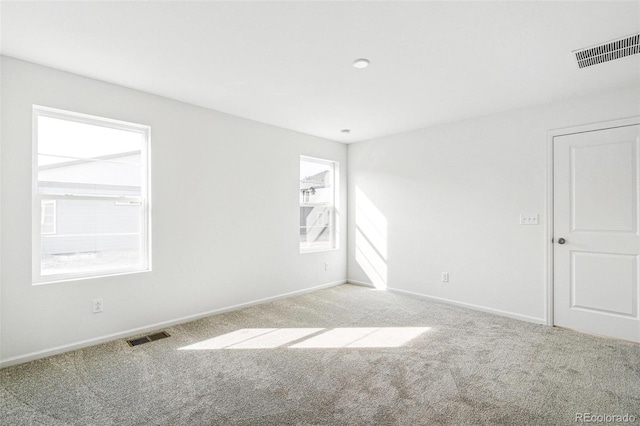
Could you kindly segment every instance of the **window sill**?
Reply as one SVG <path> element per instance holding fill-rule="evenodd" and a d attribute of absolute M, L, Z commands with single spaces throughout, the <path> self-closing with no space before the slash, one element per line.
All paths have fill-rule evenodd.
<path fill-rule="evenodd" d="M 81 275 L 83 276 L 72 275 L 60 276 L 62 275 L 54 276 L 49 278 L 43 277 L 38 281 L 33 280 L 32 285 L 36 286 L 43 285 L 60 283 L 92 279 L 99 278 L 104 278 L 111 277 L 134 274 L 142 273 L 151 272 L 151 267 L 146 269 L 137 270 L 117 271 L 107 271 L 103 274 L 95 275 Z"/>
<path fill-rule="evenodd" d="M 333 248 L 330 248 L 316 249 L 300 250 L 300 254 L 314 253 L 321 252 L 335 251 L 340 249 L 337 247 Z"/>

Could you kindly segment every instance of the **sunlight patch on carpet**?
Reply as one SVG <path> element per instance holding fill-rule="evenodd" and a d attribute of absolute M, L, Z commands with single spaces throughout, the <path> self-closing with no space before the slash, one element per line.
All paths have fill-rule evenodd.
<path fill-rule="evenodd" d="M 271 349 L 285 346 L 298 349 L 329 348 L 394 348 L 401 347 L 430 329 L 429 327 L 349 327 L 332 329 L 316 328 L 258 328 L 242 329 L 179 348 L 179 350 L 208 350 L 231 349 Z"/>

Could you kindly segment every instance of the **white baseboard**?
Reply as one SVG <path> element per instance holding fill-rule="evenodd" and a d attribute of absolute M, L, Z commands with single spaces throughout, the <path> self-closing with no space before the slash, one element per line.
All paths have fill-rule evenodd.
<path fill-rule="evenodd" d="M 371 288 L 375 288 L 375 286 L 371 283 L 360 281 L 349 279 L 348 278 L 347 283 L 350 284 L 367 287 Z"/>
<path fill-rule="evenodd" d="M 171 326 L 188 322 L 213 315 L 245 308 L 295 296 L 347 283 L 347 280 L 341 280 L 308 288 L 239 304 L 174 319 L 131 329 L 120 332 L 59 346 L 52 348 L 20 355 L 2 360 L 0 360 L 0 368 L 23 363 L 70 351 L 87 347 L 119 339 L 149 332 L 165 327 Z"/>
<path fill-rule="evenodd" d="M 545 325 L 547 324 L 546 319 L 533 317 L 514 313 L 497 309 L 451 300 L 449 299 L 431 296 L 393 288 L 387 288 L 388 291 L 394 293 L 425 300 L 430 300 L 463 307 L 475 310 L 507 317 L 514 319 L 532 323 Z"/>

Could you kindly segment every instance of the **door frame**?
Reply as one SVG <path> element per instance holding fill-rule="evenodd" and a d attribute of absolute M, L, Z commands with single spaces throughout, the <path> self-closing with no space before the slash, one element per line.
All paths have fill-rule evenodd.
<path fill-rule="evenodd" d="M 625 127 L 640 124 L 640 115 L 628 118 L 575 126 L 564 128 L 554 129 L 547 132 L 547 199 L 546 212 L 547 216 L 546 227 L 546 252 L 547 256 L 546 267 L 546 272 L 547 278 L 545 308 L 546 314 L 546 324 L 549 326 L 554 326 L 554 243 L 552 242 L 554 234 L 554 138 L 560 136 L 582 133 L 612 128 Z"/>

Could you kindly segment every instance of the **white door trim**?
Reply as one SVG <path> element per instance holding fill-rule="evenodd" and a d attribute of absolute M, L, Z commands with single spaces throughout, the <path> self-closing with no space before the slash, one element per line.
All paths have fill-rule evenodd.
<path fill-rule="evenodd" d="M 631 126 L 640 124 L 640 116 L 622 119 L 582 125 L 565 128 L 554 129 L 547 132 L 547 198 L 546 208 L 547 218 L 546 234 L 547 238 L 546 249 L 547 260 L 546 267 L 547 282 L 545 307 L 546 315 L 546 322 L 548 326 L 554 326 L 554 320 L 553 315 L 554 309 L 554 284 L 553 280 L 554 274 L 554 245 L 552 241 L 554 234 L 554 207 L 553 203 L 554 197 L 554 178 L 553 174 L 554 166 L 554 138 L 558 136 L 582 133 L 611 128 Z"/>

